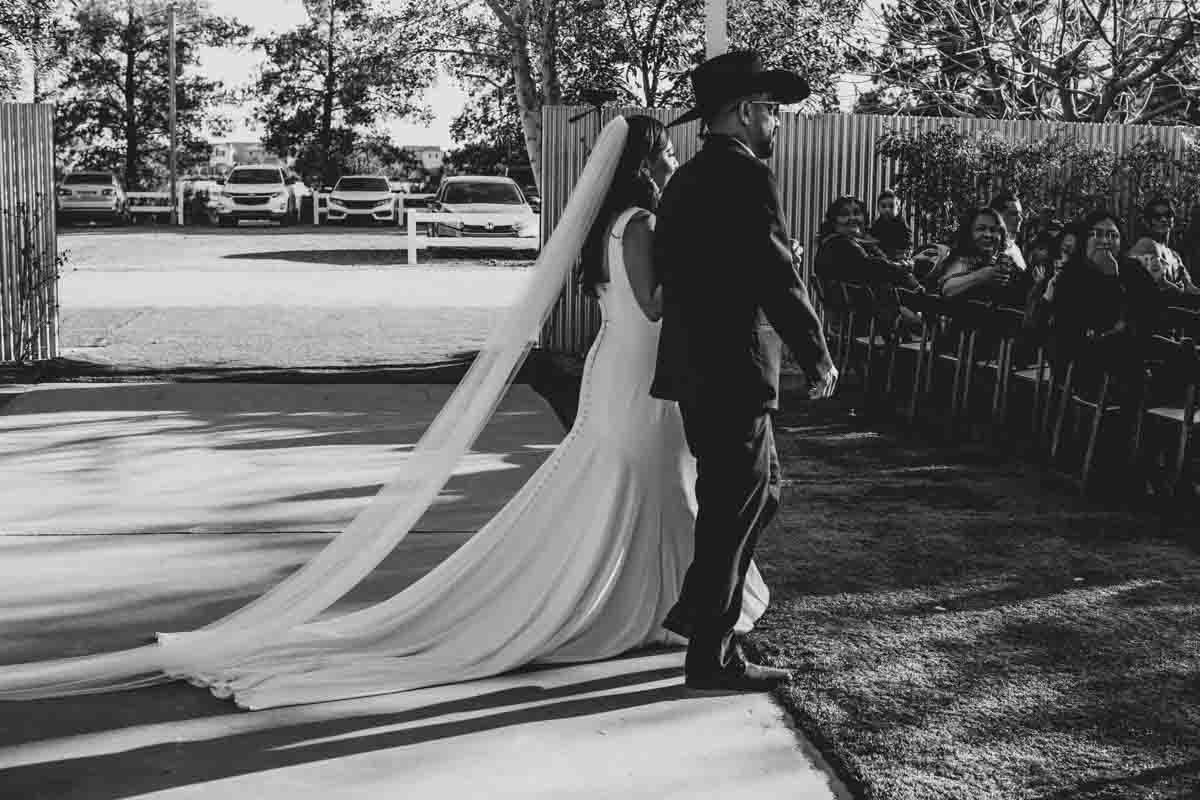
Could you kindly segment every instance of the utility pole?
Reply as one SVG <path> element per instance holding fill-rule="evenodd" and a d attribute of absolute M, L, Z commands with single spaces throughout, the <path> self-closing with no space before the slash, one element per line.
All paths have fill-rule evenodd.
<path fill-rule="evenodd" d="M 706 22 L 706 58 L 710 59 L 727 51 L 728 47 L 727 20 L 727 0 L 706 0 L 705 4 Z"/>
<path fill-rule="evenodd" d="M 177 149 L 176 114 L 176 41 L 175 8 L 173 2 L 168 9 L 169 43 L 168 61 L 169 67 L 169 162 L 170 204 L 171 208 L 170 221 L 172 225 L 181 224 L 182 220 L 178 218 L 177 181 L 177 163 L 176 159 Z"/>

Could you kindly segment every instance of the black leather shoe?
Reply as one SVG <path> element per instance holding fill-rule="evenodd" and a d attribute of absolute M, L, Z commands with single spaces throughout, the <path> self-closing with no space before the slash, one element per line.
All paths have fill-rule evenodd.
<path fill-rule="evenodd" d="M 768 691 L 788 682 L 792 679 L 792 672 L 786 669 L 764 666 L 745 661 L 732 663 L 724 669 L 707 675 L 686 675 L 685 686 L 689 689 L 701 691 L 732 691 L 751 692 Z"/>

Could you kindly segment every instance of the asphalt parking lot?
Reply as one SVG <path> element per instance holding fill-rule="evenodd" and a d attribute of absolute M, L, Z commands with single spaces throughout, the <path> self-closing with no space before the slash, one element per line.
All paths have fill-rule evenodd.
<path fill-rule="evenodd" d="M 418 364 L 444 360 L 479 347 L 501 311 L 512 301 L 528 276 L 533 256 L 527 252 L 422 250 L 417 266 L 407 264 L 406 239 L 401 229 L 244 225 L 236 229 L 149 227 L 71 227 L 60 230 L 59 247 L 69 258 L 60 283 L 62 355 L 68 359 L 134 370 L 199 368 L 322 367 Z"/>

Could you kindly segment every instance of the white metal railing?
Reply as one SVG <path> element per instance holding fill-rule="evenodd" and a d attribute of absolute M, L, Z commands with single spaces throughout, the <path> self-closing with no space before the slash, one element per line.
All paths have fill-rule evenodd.
<path fill-rule="evenodd" d="M 511 248 L 534 250 L 538 248 L 538 237 L 452 237 L 422 236 L 417 233 L 417 223 L 432 223 L 445 222 L 462 224 L 463 216 L 459 214 L 427 212 L 408 212 L 407 217 L 407 227 L 406 244 L 407 253 L 406 264 L 417 264 L 417 250 L 438 246 L 468 249 Z"/>
<path fill-rule="evenodd" d="M 171 214 L 170 192 L 126 192 L 127 201 L 137 200 L 156 200 L 158 203 L 142 203 L 138 204 L 128 203 L 128 208 L 131 215 L 136 213 L 155 214 Z M 180 191 L 177 195 L 177 225 L 183 225 L 184 215 L 184 195 Z"/>

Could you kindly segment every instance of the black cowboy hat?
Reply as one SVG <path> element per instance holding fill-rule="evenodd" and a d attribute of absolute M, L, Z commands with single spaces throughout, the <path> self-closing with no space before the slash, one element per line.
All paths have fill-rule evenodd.
<path fill-rule="evenodd" d="M 766 94 L 771 101 L 787 104 L 798 102 L 809 96 L 811 91 L 807 82 L 796 73 L 786 70 L 768 70 L 764 68 L 761 57 L 756 51 L 733 51 L 713 57 L 695 68 L 690 74 L 697 105 L 667 126 L 672 127 L 695 120 L 710 118 L 724 106 L 733 101 L 759 94 Z"/>

